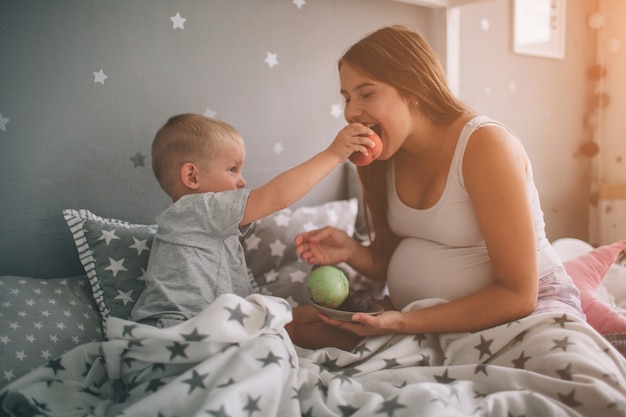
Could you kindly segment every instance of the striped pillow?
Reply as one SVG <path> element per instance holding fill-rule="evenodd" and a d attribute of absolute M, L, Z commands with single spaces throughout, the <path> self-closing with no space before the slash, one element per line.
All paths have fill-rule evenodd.
<path fill-rule="evenodd" d="M 63 214 L 72 234 L 79 256 L 92 288 L 93 295 L 103 319 L 103 326 L 106 330 L 106 319 L 111 316 L 127 319 L 138 297 L 146 286 L 142 278 L 146 269 L 153 237 L 156 231 L 156 225 L 148 225 L 132 224 L 124 221 L 100 217 L 87 210 L 65 209 Z"/>

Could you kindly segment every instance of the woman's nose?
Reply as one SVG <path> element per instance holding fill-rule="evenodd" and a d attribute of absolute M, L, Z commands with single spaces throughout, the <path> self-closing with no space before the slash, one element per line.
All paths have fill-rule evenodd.
<path fill-rule="evenodd" d="M 353 123 L 362 113 L 362 112 L 361 108 L 354 103 L 351 102 L 346 104 L 344 108 L 344 116 L 347 122 L 349 123 Z"/>

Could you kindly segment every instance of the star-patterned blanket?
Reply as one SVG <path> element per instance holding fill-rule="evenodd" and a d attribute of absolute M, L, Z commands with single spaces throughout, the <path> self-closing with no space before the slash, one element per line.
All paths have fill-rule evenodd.
<path fill-rule="evenodd" d="M 112 317 L 107 324 L 107 341 L 81 345 L 8 385 L 0 394 L 0 415 L 25 416 L 180 416 L 219 416 L 300 415 L 298 403 L 292 399 L 297 382 L 297 355 L 283 326 L 292 319 L 290 304 L 280 298 L 255 294 L 245 299 L 228 293 L 218 298 L 196 317 L 173 327 L 162 329 Z"/>
<path fill-rule="evenodd" d="M 626 416 L 626 360 L 600 335 L 582 320 L 563 314 L 544 313 L 475 333 L 376 336 L 367 338 L 351 352 L 331 348 L 310 350 L 293 347 L 283 327 L 291 320 L 291 309 L 283 299 L 255 294 L 245 299 L 231 294 L 219 298 L 195 318 L 168 329 L 159 329 L 113 318 L 108 324 L 107 341 L 82 345 L 14 382 L 0 392 L 1 415 L 90 416 L 303 416 L 521 416 Z M 440 300 L 415 302 L 407 308 L 420 308 Z"/>

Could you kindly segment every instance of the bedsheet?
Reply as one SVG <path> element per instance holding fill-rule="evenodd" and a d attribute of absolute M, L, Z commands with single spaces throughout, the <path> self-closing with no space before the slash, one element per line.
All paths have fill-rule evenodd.
<path fill-rule="evenodd" d="M 294 348 L 283 327 L 291 320 L 291 309 L 283 299 L 255 294 L 244 299 L 234 295 L 221 296 L 195 318 L 171 328 L 159 329 L 113 318 L 108 322 L 107 341 L 82 345 L 15 381 L 0 391 L 2 415 L 129 416 L 377 416 L 626 416 L 626 360 L 606 340 L 583 321 L 565 314 L 544 313 L 475 333 L 369 336 L 351 352 L 330 348 L 313 350 Z M 407 309 L 420 308 L 443 300 L 426 300 L 409 305 Z"/>

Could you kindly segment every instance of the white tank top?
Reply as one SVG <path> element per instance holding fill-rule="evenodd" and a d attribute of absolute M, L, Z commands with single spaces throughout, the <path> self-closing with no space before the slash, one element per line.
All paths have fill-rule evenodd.
<path fill-rule="evenodd" d="M 477 116 L 468 122 L 461 131 L 453 157 L 444 189 L 438 202 L 430 208 L 419 210 L 407 206 L 400 201 L 396 191 L 393 159 L 387 172 L 388 194 L 388 219 L 392 232 L 403 238 L 393 254 L 389 265 L 387 282 L 390 295 L 396 307 L 401 309 L 414 300 L 429 298 L 443 298 L 451 301 L 468 295 L 489 285 L 492 280 L 491 263 L 471 199 L 465 188 L 462 170 L 464 152 L 472 133 L 486 125 L 495 125 L 507 129 L 503 125 L 484 116 Z M 546 238 L 544 221 L 537 190 L 534 184 L 531 166 L 528 162 L 527 184 L 532 207 L 538 254 L 538 279 L 551 272 L 562 263 Z"/>

